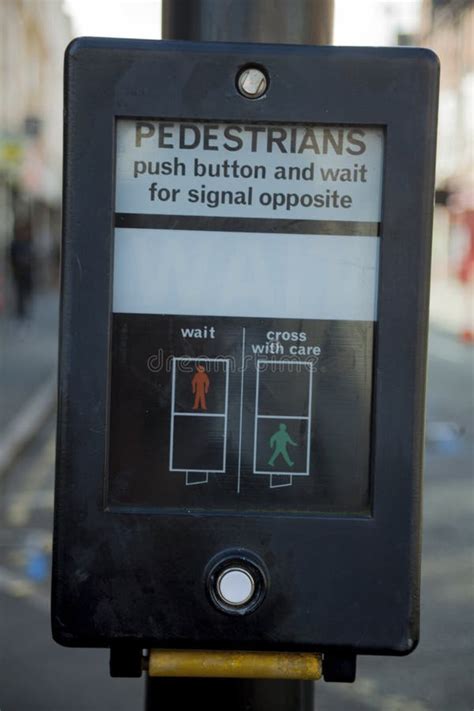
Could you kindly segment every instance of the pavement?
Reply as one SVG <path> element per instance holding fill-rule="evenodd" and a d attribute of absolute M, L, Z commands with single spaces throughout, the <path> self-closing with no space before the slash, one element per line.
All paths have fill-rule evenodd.
<path fill-rule="evenodd" d="M 474 707 L 474 681 L 472 675 L 472 665 L 474 658 L 474 428 L 472 347 L 457 342 L 453 336 L 432 327 L 430 334 L 430 349 L 427 400 L 427 429 L 424 478 L 424 510 L 422 571 L 421 640 L 416 652 L 405 658 L 359 658 L 358 679 L 353 688 L 345 687 L 347 706 L 350 710 L 408 711 L 471 711 Z M 338 709 L 330 704 L 335 695 L 332 689 L 320 691 L 317 687 L 318 710 Z"/>
<path fill-rule="evenodd" d="M 59 306 L 57 291 L 48 291 L 35 295 L 30 313 L 27 319 L 19 320 L 11 314 L 2 314 L 0 320 L 0 477 L 9 467 L 15 458 L 34 436 L 55 405 Z"/>
<path fill-rule="evenodd" d="M 459 337 L 463 332 L 468 331 L 474 335 L 474 284 L 463 284 L 458 280 L 444 274 L 440 276 L 432 276 L 430 303 L 430 321 L 433 326 Z"/>
<path fill-rule="evenodd" d="M 130 711 L 143 708 L 143 680 L 114 680 L 108 676 L 108 652 L 104 650 L 65 649 L 54 643 L 51 637 L 49 612 L 50 572 L 52 541 L 55 427 L 54 416 L 50 417 L 0 484 L 0 711 Z"/>
<path fill-rule="evenodd" d="M 0 710 L 7 711 L 130 711 L 143 708 L 144 680 L 111 679 L 108 674 L 108 651 L 61 648 L 51 640 L 49 622 L 49 601 L 54 472 L 54 401 L 57 340 L 58 304 L 56 293 L 38 295 L 32 317 L 25 325 L 11 319 L 0 321 L 0 391 L 2 402 L 0 417 L 0 685 Z M 460 321 L 459 306 L 464 296 L 455 288 L 436 283 L 432 292 L 425 467 L 422 611 L 422 640 L 417 650 L 407 658 L 359 657 L 357 682 L 353 685 L 316 684 L 316 711 L 446 711 L 471 711 L 474 707 L 474 682 L 471 668 L 474 657 L 474 481 L 473 346 L 458 341 Z M 2 473 L 2 457 L 13 431 L 18 441 Z"/>
<path fill-rule="evenodd" d="M 427 403 L 428 422 L 425 462 L 424 523 L 421 643 L 413 654 L 405 658 L 361 657 L 358 661 L 358 675 L 355 685 L 317 683 L 315 711 L 471 711 L 474 707 L 474 681 L 471 668 L 474 657 L 474 576 L 473 557 L 474 527 L 474 494 L 473 479 L 474 437 L 472 383 L 472 347 L 433 327 L 430 334 L 429 380 Z M 54 434 L 54 417 L 50 416 L 0 483 L 0 710 L 5 711 L 127 711 L 143 709 L 144 680 L 111 679 L 108 675 L 108 654 L 106 650 L 73 649 L 61 648 L 51 640 L 49 622 L 49 599 L 53 496 Z"/>

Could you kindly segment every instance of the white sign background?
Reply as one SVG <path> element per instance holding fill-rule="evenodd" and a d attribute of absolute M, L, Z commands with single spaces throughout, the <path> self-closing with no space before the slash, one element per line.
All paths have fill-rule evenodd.
<path fill-rule="evenodd" d="M 331 131 L 335 138 L 343 134 L 344 152 L 339 156 L 330 145 L 326 154 L 316 154 L 309 146 L 301 153 L 284 153 L 276 146 L 268 153 L 266 137 L 260 133 L 256 152 L 251 151 L 251 141 L 247 139 L 241 151 L 224 150 L 226 124 L 218 124 L 210 133 L 218 138 L 208 143 L 218 150 L 202 150 L 203 138 L 195 149 L 179 149 L 179 123 L 166 122 L 163 143 L 174 148 L 159 148 L 159 121 L 146 122 L 155 132 L 149 137 L 142 135 L 152 129 L 137 128 L 137 121 L 117 120 L 116 201 L 116 211 L 125 213 L 194 215 L 209 216 L 357 221 L 374 222 L 380 221 L 381 205 L 383 150 L 383 132 L 382 128 L 338 127 L 310 127 L 320 150 L 325 148 L 324 131 Z M 260 200 L 260 194 L 326 195 L 334 191 L 351 196 L 352 207 L 306 207 L 299 205 L 287 210 L 285 206 L 275 210 L 272 205 L 263 205 Z M 224 204 L 214 207 L 198 202 L 189 202 L 189 191 L 246 191 L 252 187 L 252 205 Z M 264 166 L 265 178 L 223 177 L 222 167 L 218 177 L 196 174 L 196 165 L 214 169 L 225 160 L 251 167 Z M 314 180 L 275 178 L 278 168 L 309 169 L 313 163 Z M 161 175 L 149 171 L 160 170 L 160 163 L 176 159 L 183 164 L 185 174 Z M 156 182 L 156 193 L 162 188 L 179 191 L 175 200 L 150 200 L 150 186 Z M 295 132 L 295 145 L 299 146 L 304 138 L 306 127 L 281 126 L 286 133 Z M 359 146 L 349 143 L 350 131 L 356 131 L 358 141 L 362 140 L 366 147 L 361 155 L 351 155 L 348 150 L 360 150 Z M 339 180 L 324 180 L 328 169 L 339 170 Z M 358 180 L 342 180 L 340 170 L 348 169 Z M 203 133 L 206 123 L 194 124 Z M 148 172 L 134 175 L 142 168 Z"/>
<path fill-rule="evenodd" d="M 380 222 L 383 160 L 383 130 L 363 128 L 366 149 L 361 156 L 337 155 L 329 146 L 327 154 L 267 152 L 265 140 L 262 151 L 242 150 L 231 154 L 222 148 L 225 124 L 212 130 L 218 150 L 158 148 L 158 122 L 147 122 L 147 127 L 137 146 L 137 123 L 133 120 L 119 120 L 117 126 L 116 211 L 133 215 L 177 215 L 176 229 L 143 228 L 135 216 L 129 225 L 115 229 L 113 310 L 118 313 L 325 319 L 372 321 L 377 319 L 377 296 L 380 237 L 363 234 L 357 222 Z M 294 234 L 275 226 L 275 232 L 239 232 L 239 223 L 223 232 L 212 231 L 212 222 L 200 229 L 181 229 L 178 216 L 258 218 L 354 222 L 354 234 Z M 290 210 L 262 205 L 257 198 L 261 193 L 302 195 L 324 193 L 328 189 L 352 196 L 352 207 L 295 207 Z M 226 159 L 250 166 L 265 166 L 266 179 L 195 177 L 195 162 L 217 165 Z M 188 201 L 189 191 L 200 190 L 202 185 L 214 191 L 245 191 L 253 187 L 253 204 L 211 206 Z M 340 180 L 324 183 L 318 178 L 311 181 L 276 179 L 275 171 L 290 167 L 314 171 L 350 169 L 354 175 L 366 178 L 355 182 Z M 175 201 L 150 200 L 150 186 L 156 184 L 155 194 L 161 188 L 178 191 Z M 151 174 L 164 161 L 174 165 L 179 161 L 181 174 L 163 176 Z M 179 123 L 166 126 L 166 143 L 178 145 Z M 296 132 L 297 145 L 304 135 L 305 127 L 282 127 Z M 323 127 L 313 127 L 319 145 L 323 145 Z"/>
<path fill-rule="evenodd" d="M 240 317 L 306 318 L 372 321 L 376 319 L 378 239 L 373 237 L 320 235 L 291 235 L 283 234 L 196 232 L 176 230 L 116 229 L 114 297 L 114 311 L 127 313 L 188 315 L 193 314 Z"/>

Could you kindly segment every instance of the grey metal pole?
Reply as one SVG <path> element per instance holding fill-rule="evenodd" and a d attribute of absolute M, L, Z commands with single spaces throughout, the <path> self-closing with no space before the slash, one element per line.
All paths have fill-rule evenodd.
<path fill-rule="evenodd" d="M 294 44 L 331 44 L 333 24 L 333 0 L 162 0 L 162 35 L 164 39 L 203 41 L 273 43 Z M 314 685 L 310 682 L 276 680 L 272 681 L 227 679 L 159 679 L 147 678 L 146 711 L 166 711 L 201 706 L 208 711 L 310 711 L 314 708 Z"/>
<path fill-rule="evenodd" d="M 334 0 L 162 0 L 162 35 L 164 39 L 176 39 L 198 41 L 250 42 L 263 43 L 306 44 L 332 44 Z"/>

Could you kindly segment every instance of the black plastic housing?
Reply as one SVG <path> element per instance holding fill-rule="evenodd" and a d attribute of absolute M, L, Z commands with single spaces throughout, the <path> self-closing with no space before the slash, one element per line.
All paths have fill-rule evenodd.
<path fill-rule="evenodd" d="M 69 46 L 66 59 L 64 201 L 58 435 L 53 577 L 52 624 L 55 641 L 70 646 L 150 647 L 341 651 L 350 659 L 354 653 L 404 655 L 416 647 L 419 631 L 420 518 L 427 325 L 438 80 L 438 58 L 425 49 L 353 48 L 190 43 L 79 38 Z M 109 421 L 115 130 L 116 117 L 382 126 L 386 136 L 379 288 L 379 317 L 376 329 L 371 467 L 371 516 L 191 512 L 139 513 L 108 511 L 104 505 Z M 268 568 L 271 584 L 263 603 L 249 616 L 227 616 L 209 604 L 203 572 L 211 559 L 229 548 L 251 550 Z M 237 92 L 235 78 L 239 68 L 249 63 L 264 66 L 271 82 L 264 98 L 249 102 Z"/>

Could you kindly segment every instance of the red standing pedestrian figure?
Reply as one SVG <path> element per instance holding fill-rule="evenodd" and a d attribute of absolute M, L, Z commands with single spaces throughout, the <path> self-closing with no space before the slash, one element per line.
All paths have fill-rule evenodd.
<path fill-rule="evenodd" d="M 203 410 L 207 410 L 206 401 L 206 397 L 205 397 L 209 390 L 209 377 L 205 371 L 205 367 L 201 365 L 196 365 L 196 372 L 192 380 L 192 391 L 195 396 L 193 410 L 196 410 L 200 408 Z"/>

